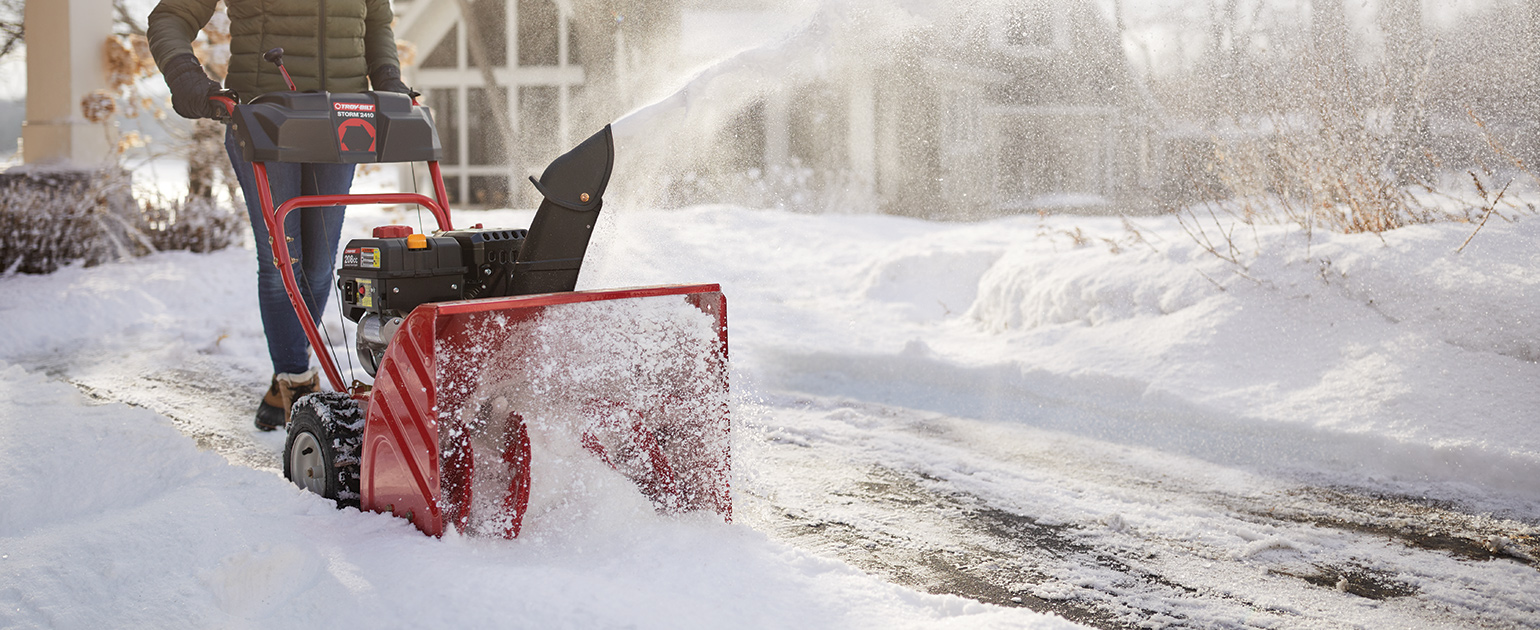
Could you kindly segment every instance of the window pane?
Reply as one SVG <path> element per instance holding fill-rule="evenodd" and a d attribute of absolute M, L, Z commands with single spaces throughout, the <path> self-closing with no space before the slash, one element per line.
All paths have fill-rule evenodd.
<path fill-rule="evenodd" d="M 490 97 L 490 92 L 484 88 L 472 88 L 467 90 L 468 108 L 468 141 L 469 145 L 468 160 L 471 165 L 498 165 L 506 163 L 506 142 L 501 132 L 502 128 L 495 119 L 497 106 Z"/>
<path fill-rule="evenodd" d="M 1011 12 L 1006 22 L 1006 43 L 1013 46 L 1046 47 L 1053 45 L 1053 30 L 1051 20 L 1051 14 L 1045 6 L 1035 8 L 1019 8 Z"/>
<path fill-rule="evenodd" d="M 519 115 L 520 131 L 520 144 L 527 162 L 531 164 L 543 164 L 555 157 L 558 150 L 559 118 L 559 88 L 550 86 L 520 87 Z"/>
<path fill-rule="evenodd" d="M 556 5 L 550 0 L 518 0 L 518 62 L 520 66 L 557 65 L 559 37 L 558 31 L 559 15 Z"/>
<path fill-rule="evenodd" d="M 483 43 L 483 50 L 489 65 L 496 67 L 507 65 L 506 20 L 505 0 L 477 0 L 471 4 L 475 20 L 476 31 Z"/>
<path fill-rule="evenodd" d="M 449 87 L 449 89 L 431 89 L 427 91 L 427 101 L 436 126 L 443 151 L 441 162 L 446 165 L 455 165 L 459 164 L 457 106 L 456 102 L 457 90 Z"/>
<path fill-rule="evenodd" d="M 422 61 L 421 68 L 457 68 L 457 51 L 458 25 L 454 25 L 445 36 Z"/>
<path fill-rule="evenodd" d="M 494 208 L 508 207 L 509 203 L 508 198 L 508 178 L 501 176 L 473 176 L 468 179 L 470 201 L 476 205 Z"/>

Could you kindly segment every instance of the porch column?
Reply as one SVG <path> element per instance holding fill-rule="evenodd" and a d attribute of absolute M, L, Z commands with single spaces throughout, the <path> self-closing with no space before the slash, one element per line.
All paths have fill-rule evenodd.
<path fill-rule="evenodd" d="M 22 154 L 25 163 L 63 162 L 85 168 L 105 167 L 114 160 L 106 131 L 101 123 L 91 123 L 82 116 L 81 101 L 90 93 L 107 87 L 104 54 L 106 40 L 112 33 L 113 5 L 111 0 L 47 0 L 27 2 L 24 9 L 27 75 L 26 117 L 22 131 Z"/>

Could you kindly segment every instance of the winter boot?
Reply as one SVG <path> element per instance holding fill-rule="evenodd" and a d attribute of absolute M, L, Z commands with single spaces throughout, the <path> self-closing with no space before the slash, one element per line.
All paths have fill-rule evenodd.
<path fill-rule="evenodd" d="M 302 396 L 319 390 L 319 379 L 315 368 L 300 374 L 275 374 L 268 390 L 264 396 L 256 415 L 255 426 L 262 431 L 270 431 L 286 427 L 293 402 Z"/>

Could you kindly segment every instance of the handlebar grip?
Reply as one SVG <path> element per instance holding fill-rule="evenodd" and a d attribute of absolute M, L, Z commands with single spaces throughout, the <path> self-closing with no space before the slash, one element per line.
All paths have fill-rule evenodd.
<path fill-rule="evenodd" d="M 228 90 L 222 90 L 208 98 L 220 106 L 216 112 L 215 118 L 218 120 L 227 120 L 233 117 L 234 109 L 237 103 L 235 92 Z"/>

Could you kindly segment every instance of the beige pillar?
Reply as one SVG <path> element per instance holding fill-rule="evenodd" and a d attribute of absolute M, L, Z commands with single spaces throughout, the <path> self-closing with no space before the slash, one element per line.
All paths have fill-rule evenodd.
<path fill-rule="evenodd" d="M 100 167 L 109 164 L 113 157 L 103 123 L 90 123 L 82 115 L 81 100 L 93 91 L 106 88 L 104 61 L 105 41 L 112 32 L 113 5 L 111 0 L 48 0 L 27 2 L 24 11 L 27 66 L 26 120 L 22 132 L 24 163 L 66 162 L 80 167 Z"/>

